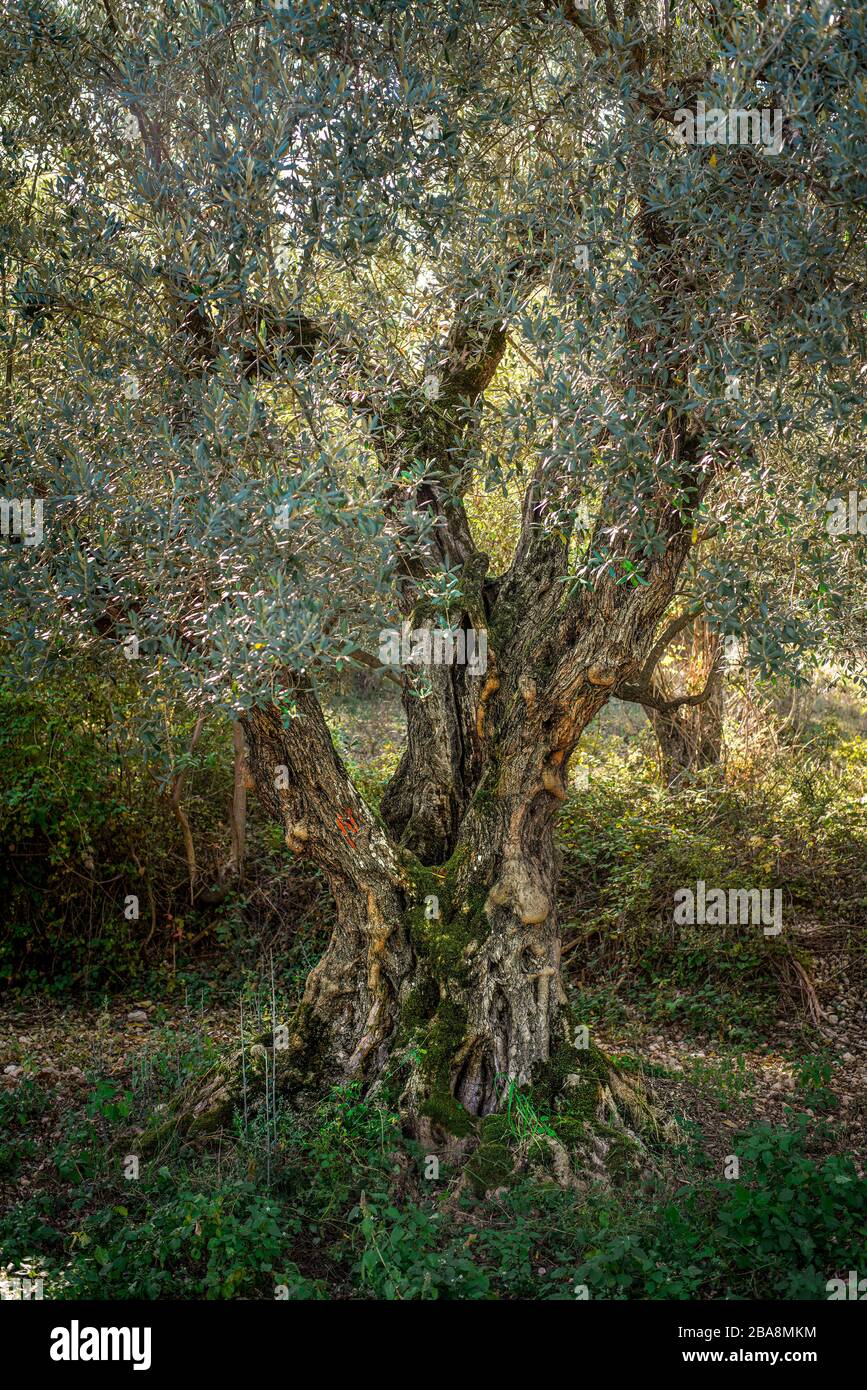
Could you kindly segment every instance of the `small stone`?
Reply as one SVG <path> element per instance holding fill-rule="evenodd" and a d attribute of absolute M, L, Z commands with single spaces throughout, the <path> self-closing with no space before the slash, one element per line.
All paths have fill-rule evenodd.
<path fill-rule="evenodd" d="M 127 1015 L 127 1021 L 133 1023 L 144 1023 L 148 1022 L 148 1016 L 143 1010 L 138 1009 L 130 1011 Z"/>
<path fill-rule="evenodd" d="M 4 1074 L 9 1076 L 16 1077 L 22 1074 L 24 1069 L 20 1066 L 11 1064 L 4 1067 Z"/>

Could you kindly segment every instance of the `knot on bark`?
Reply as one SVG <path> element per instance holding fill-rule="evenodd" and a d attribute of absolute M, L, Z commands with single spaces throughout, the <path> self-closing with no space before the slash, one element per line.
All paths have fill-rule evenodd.
<path fill-rule="evenodd" d="M 520 694 L 528 708 L 532 706 L 536 699 L 537 695 L 537 687 L 534 679 L 523 673 L 519 676 L 518 683 L 518 689 Z"/>
<path fill-rule="evenodd" d="M 530 863 L 523 859 L 514 858 L 505 861 L 498 879 L 490 891 L 485 903 L 485 911 L 489 918 L 497 907 L 511 907 L 522 924 L 531 925 L 543 923 L 550 914 L 551 904 L 547 895 L 536 880 Z"/>
<path fill-rule="evenodd" d="M 487 703 L 490 698 L 500 687 L 500 681 L 493 671 L 487 678 L 480 694 L 476 718 L 476 726 L 478 736 L 481 740 L 484 736 L 486 710 Z"/>
<path fill-rule="evenodd" d="M 288 827 L 286 831 L 285 842 L 292 853 L 298 854 L 303 851 L 309 838 L 309 829 L 304 821 L 299 821 Z"/>
<path fill-rule="evenodd" d="M 590 684 L 597 687 L 608 688 L 612 687 L 616 684 L 618 677 L 616 672 L 609 671 L 599 666 L 591 666 L 587 672 L 587 679 Z"/>
<path fill-rule="evenodd" d="M 547 792 L 558 800 L 562 801 L 566 799 L 566 795 L 561 772 L 550 765 L 545 765 L 542 774 L 542 785 Z"/>

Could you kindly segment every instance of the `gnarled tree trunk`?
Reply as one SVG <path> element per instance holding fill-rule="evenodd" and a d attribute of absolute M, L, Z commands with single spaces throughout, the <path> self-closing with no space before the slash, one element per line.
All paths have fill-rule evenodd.
<path fill-rule="evenodd" d="M 520 303 L 550 271 L 543 237 L 505 266 L 491 306 L 460 305 L 440 358 L 437 403 L 428 409 L 411 390 L 353 404 L 367 413 L 370 436 L 390 485 L 385 508 L 398 553 L 396 605 L 412 631 L 434 624 L 428 580 L 446 571 L 460 580 L 449 624 L 487 633 L 487 670 L 451 665 L 403 673 L 408 746 L 377 815 L 364 803 L 339 760 L 309 677 L 291 677 L 286 694 L 293 708 L 258 707 L 243 718 L 251 787 L 283 828 L 288 849 L 320 867 L 334 897 L 336 921 L 327 951 L 311 973 L 283 1051 L 264 1038 L 244 1075 L 273 1063 L 286 1086 L 298 1091 L 352 1078 L 371 1090 L 397 1082 L 406 1123 L 430 1144 L 445 1148 L 470 1144 L 509 1088 L 580 1073 L 583 1060 L 574 1046 L 560 973 L 555 822 L 566 793 L 568 763 L 583 730 L 611 695 L 641 678 L 692 544 L 695 515 L 711 479 L 711 462 L 692 416 L 668 411 L 661 476 L 643 489 L 640 535 L 633 525 L 633 490 L 611 487 L 586 544 L 594 562 L 575 586 L 566 583 L 579 482 L 555 461 L 541 461 L 525 492 L 518 543 L 510 569 L 491 579 L 489 558 L 475 546 L 462 498 L 473 469 L 464 466 L 475 404 L 492 378 L 508 341 L 499 303 L 507 290 Z M 218 1126 L 237 1093 L 237 1068 L 217 1066 L 176 1109 L 170 1123 L 195 1131 Z M 644 213 L 641 228 L 651 252 L 668 242 L 659 214 Z M 394 461 L 402 458 L 426 464 L 423 483 L 404 483 Z M 675 250 L 660 294 L 667 305 L 680 291 Z M 300 352 L 285 323 L 270 333 L 292 355 Z M 661 350 L 636 341 L 637 361 L 662 359 Z M 430 524 L 413 535 L 404 518 L 414 510 Z"/>
<path fill-rule="evenodd" d="M 329 947 L 308 979 L 290 1048 L 311 1080 L 360 1078 L 370 1085 L 381 1079 L 403 1046 L 413 1058 L 404 1066 L 403 1109 L 415 1128 L 433 1141 L 469 1134 L 473 1119 L 495 1111 L 507 1083 L 527 1084 L 564 1035 L 556 904 L 555 814 L 562 798 L 567 750 L 538 739 L 544 722 L 527 685 L 509 727 L 502 730 L 497 756 L 489 759 L 475 787 L 451 852 L 435 863 L 388 835 L 356 794 L 332 746 L 321 712 L 308 695 L 297 696 L 297 716 L 286 724 L 275 709 L 254 714 L 247 721 L 250 773 L 259 796 L 285 827 L 287 844 L 296 854 L 313 856 L 328 876 L 338 920 Z M 415 830 L 425 847 L 430 822 L 422 821 Z"/>
<path fill-rule="evenodd" d="M 481 1121 L 497 1109 L 508 1088 L 540 1081 L 554 1067 L 561 1079 L 580 1070 L 561 979 L 554 835 L 557 812 L 565 798 L 568 762 L 582 732 L 619 683 L 639 670 L 669 596 L 685 541 L 674 517 L 670 549 L 641 588 L 610 587 L 578 602 L 563 602 L 562 589 L 551 582 L 563 559 L 552 546 L 536 549 L 533 527 L 507 575 L 492 584 L 484 582 L 484 564 L 474 563 L 477 601 L 462 614 L 463 624 L 487 620 L 490 663 L 482 675 L 458 667 L 442 668 L 417 720 L 427 720 L 428 740 L 411 739 L 387 797 L 388 826 L 363 802 L 341 762 L 312 689 L 296 679 L 290 707 L 253 710 L 244 720 L 250 784 L 284 830 L 288 849 L 320 866 L 333 893 L 337 919 L 328 949 L 309 976 L 285 1051 L 272 1053 L 279 1074 L 296 1092 L 354 1078 L 372 1089 L 397 1081 L 405 1122 L 432 1148 L 454 1153 L 473 1145 Z M 233 1099 L 232 1078 L 220 1068 L 196 1090 L 188 1110 L 189 1128 L 206 1130 L 220 1123 Z M 423 795 L 436 791 L 427 815 Z"/>

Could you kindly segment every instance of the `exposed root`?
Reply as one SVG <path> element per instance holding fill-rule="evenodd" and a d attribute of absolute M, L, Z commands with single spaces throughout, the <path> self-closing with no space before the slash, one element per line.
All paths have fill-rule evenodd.
<path fill-rule="evenodd" d="M 150 1124 L 133 1141 L 126 1137 L 121 1142 L 126 1145 L 134 1144 L 136 1152 L 145 1158 L 163 1151 L 173 1139 L 198 1140 L 215 1137 L 231 1124 L 233 1114 L 243 1108 L 245 1083 L 254 1097 L 259 1089 L 257 1085 L 258 1070 L 253 1046 L 247 1045 L 243 1068 L 240 1050 L 229 1058 L 216 1064 L 201 1076 L 194 1079 L 181 1088 L 168 1105 L 156 1114 Z M 264 1056 L 266 1049 L 259 1042 L 259 1050 Z"/>
<path fill-rule="evenodd" d="M 506 1088 L 496 1112 L 473 1117 L 454 1101 L 455 1116 L 412 1103 L 428 1091 L 408 1057 L 409 1074 L 402 1098 L 405 1124 L 425 1153 L 434 1154 L 463 1174 L 457 1192 L 471 1188 L 479 1194 L 508 1186 L 524 1175 L 582 1193 L 595 1183 L 609 1184 L 655 1166 L 654 1150 L 676 1138 L 676 1127 L 662 1116 L 639 1077 L 624 1072 L 595 1046 L 582 1049 L 563 1043 L 530 1086 Z M 191 1143 L 212 1141 L 230 1130 L 238 1113 L 256 1114 L 270 1088 L 300 1098 L 341 1078 L 330 1075 L 321 1027 L 310 1010 L 300 1009 L 289 1029 L 289 1047 L 275 1050 L 271 1032 L 261 1036 L 183 1087 L 164 1111 L 134 1141 L 128 1134 L 118 1142 L 142 1156 L 153 1156 L 178 1140 Z M 367 1094 L 375 1102 L 382 1087 L 375 1082 Z"/>
<path fill-rule="evenodd" d="M 596 1047 L 581 1053 L 574 1051 L 571 1061 L 579 1060 L 578 1068 L 565 1074 L 557 1091 L 552 1093 L 550 1076 L 495 1114 L 481 1120 L 479 1143 L 467 1162 L 461 1190 L 471 1185 L 478 1193 L 501 1189 L 528 1173 L 538 1181 L 553 1182 L 565 1190 L 585 1192 L 593 1182 L 608 1185 L 656 1166 L 656 1149 L 677 1139 L 677 1125 L 662 1115 L 640 1080 L 628 1077 Z M 555 1072 L 564 1060 L 555 1058 L 550 1065 Z"/>
<path fill-rule="evenodd" d="M 234 1116 L 244 1112 L 255 1113 L 265 1100 L 267 1086 L 282 1095 L 308 1090 L 324 1082 L 327 1066 L 321 1026 L 310 1010 L 302 1006 L 289 1026 L 288 1045 L 283 1049 L 274 1047 L 274 1034 L 270 1031 L 261 1035 L 183 1086 L 164 1110 L 156 1115 L 150 1125 L 132 1141 L 127 1135 L 118 1144 L 135 1144 L 135 1152 L 145 1157 L 161 1151 L 175 1138 L 192 1142 L 215 1139 L 232 1126 Z"/>

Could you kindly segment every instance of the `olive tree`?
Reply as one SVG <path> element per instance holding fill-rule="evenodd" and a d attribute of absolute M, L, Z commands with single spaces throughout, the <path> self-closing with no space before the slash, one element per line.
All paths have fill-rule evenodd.
<path fill-rule="evenodd" d="M 857 601 L 864 540 L 828 530 L 827 500 L 864 484 L 858 445 L 864 318 L 865 16 L 847 7 L 722 2 L 709 8 L 646 0 L 511 0 L 238 3 L 12 0 L 2 45 L 4 416 L 5 493 L 44 504 L 44 540 L 4 547 L 6 668 L 32 680 L 53 663 L 135 657 L 145 705 L 170 689 L 195 711 L 222 713 L 242 726 L 247 783 L 282 828 L 289 853 L 320 868 L 334 896 L 334 929 L 275 1059 L 286 1086 L 399 1077 L 406 1120 L 431 1142 L 468 1141 L 508 1086 L 579 1075 L 584 1064 L 561 981 L 555 830 L 581 732 L 611 697 L 652 698 L 669 716 L 690 696 L 654 697 L 651 678 L 664 634 L 699 600 L 714 641 L 735 634 L 759 672 L 787 671 Z M 335 748 L 319 697 L 329 673 L 348 662 L 384 667 L 401 684 L 407 745 L 378 809 L 365 802 Z M 478 539 L 487 499 L 518 496 L 513 554 L 498 571 Z M 232 1100 L 231 1064 L 205 1078 L 182 1117 L 201 1129 L 217 1123 Z M 784 545 L 794 584 L 786 590 L 769 556 Z"/>

